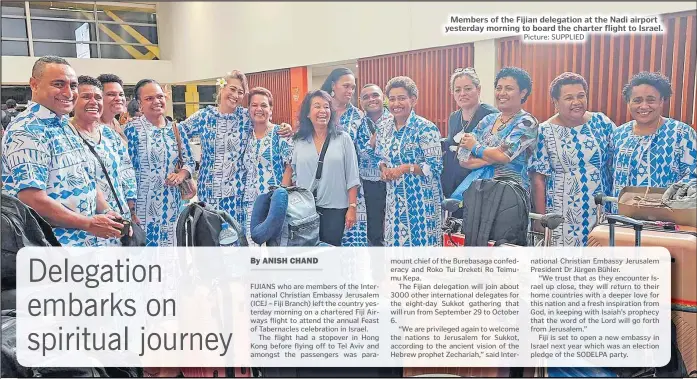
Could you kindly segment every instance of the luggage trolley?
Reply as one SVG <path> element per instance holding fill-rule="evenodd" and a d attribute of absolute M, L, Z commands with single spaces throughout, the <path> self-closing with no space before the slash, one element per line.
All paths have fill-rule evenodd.
<path fill-rule="evenodd" d="M 697 263 L 697 228 L 688 226 L 677 225 L 673 222 L 663 221 L 647 221 L 621 215 L 605 214 L 603 207 L 609 202 L 618 202 L 618 198 L 605 196 L 599 194 L 594 197 L 598 211 L 598 221 L 588 237 L 588 246 L 658 246 L 665 247 L 671 254 L 671 273 L 672 290 L 671 298 L 672 320 L 674 327 L 672 338 L 676 343 L 680 352 L 680 360 L 685 370 L 687 377 L 697 377 L 697 317 L 697 280 L 695 276 L 694 268 Z M 648 368 L 644 370 L 656 375 L 656 371 L 662 368 Z M 626 375 L 637 377 L 636 372 Z"/>
<path fill-rule="evenodd" d="M 462 232 L 463 220 L 453 217 L 452 214 L 462 207 L 462 201 L 455 199 L 447 199 L 442 202 L 443 214 L 443 221 L 442 225 L 443 237 L 443 246 L 465 246 L 466 237 Z M 533 213 L 529 213 L 529 220 L 538 220 L 545 229 L 543 233 L 537 232 L 532 230 L 532 222 L 528 228 L 528 246 L 551 246 L 551 241 L 552 231 L 559 227 L 563 222 L 563 216 L 558 213 L 541 214 Z M 495 246 L 495 242 L 491 241 L 488 246 Z M 519 245 L 509 245 L 513 247 Z M 503 245 L 509 246 L 507 243 Z"/>
<path fill-rule="evenodd" d="M 542 247 L 543 246 L 549 247 L 551 244 L 552 232 L 563 223 L 563 216 L 558 213 L 541 214 L 535 213 L 530 213 L 529 217 L 531 221 L 539 221 L 544 229 L 543 233 L 534 231 L 531 223 L 528 234 L 528 246 Z"/>

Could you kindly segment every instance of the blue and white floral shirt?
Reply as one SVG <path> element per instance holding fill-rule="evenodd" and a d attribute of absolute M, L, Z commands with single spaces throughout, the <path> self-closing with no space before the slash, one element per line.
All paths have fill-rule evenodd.
<path fill-rule="evenodd" d="M 21 191 L 28 188 L 34 188 L 46 191 L 47 195 L 71 211 L 87 217 L 95 216 L 97 187 L 95 181 L 96 167 L 81 139 L 68 125 L 67 116 L 59 116 L 47 108 L 37 103 L 30 102 L 26 110 L 17 116 L 7 130 L 2 142 L 3 150 L 2 156 L 3 168 L 2 176 L 3 189 L 14 197 Z M 75 246 L 92 246 L 96 244 L 96 237 L 83 230 L 73 228 L 53 227 L 56 237 L 62 245 Z"/>

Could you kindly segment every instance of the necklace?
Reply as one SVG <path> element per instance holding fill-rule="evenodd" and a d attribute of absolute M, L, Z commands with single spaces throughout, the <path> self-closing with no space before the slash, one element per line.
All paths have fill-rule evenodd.
<path fill-rule="evenodd" d="M 506 121 L 502 121 L 502 119 L 503 113 L 500 114 L 497 120 L 500 124 L 498 128 L 497 127 L 497 131 L 501 131 L 520 111 L 518 112 L 517 112 L 508 118 Z"/>
<path fill-rule="evenodd" d="M 87 131 L 81 128 L 77 127 L 75 123 L 74 124 L 74 118 L 69 121 L 70 125 L 74 128 L 76 132 L 84 138 L 89 140 L 94 143 L 98 144 L 101 140 L 101 131 L 99 127 L 95 127 L 92 131 Z"/>
<path fill-rule="evenodd" d="M 636 121 L 635 120 L 632 128 L 632 131 L 635 135 L 639 136 L 643 136 L 652 135 L 661 127 L 664 122 L 664 118 L 661 116 L 656 124 L 654 128 L 653 124 L 651 127 L 641 128 L 637 125 Z M 646 132 L 649 131 L 648 133 Z"/>
<path fill-rule="evenodd" d="M 476 107 L 471 113 L 468 119 L 465 121 L 464 117 L 464 113 L 461 115 L 463 115 L 462 122 L 462 128 L 460 128 L 464 131 L 467 127 L 468 128 L 474 116 L 479 109 L 481 105 L 481 103 L 478 103 Z"/>
<path fill-rule="evenodd" d="M 254 137 L 257 141 L 262 139 L 268 134 L 272 127 L 272 125 L 268 125 L 261 136 L 257 136 L 257 132 L 255 131 L 253 131 L 253 133 Z"/>

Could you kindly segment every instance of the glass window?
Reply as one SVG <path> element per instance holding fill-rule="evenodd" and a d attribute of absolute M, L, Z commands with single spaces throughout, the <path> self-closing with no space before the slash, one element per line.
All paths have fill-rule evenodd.
<path fill-rule="evenodd" d="M 199 95 L 199 101 L 203 103 L 216 102 L 217 96 L 217 90 L 215 85 L 198 85 L 197 88 Z"/>
<path fill-rule="evenodd" d="M 173 104 L 173 119 L 179 122 L 183 121 L 187 118 L 186 113 L 186 105 L 184 104 Z"/>
<path fill-rule="evenodd" d="M 80 22 L 51 21 L 43 20 L 34 20 L 33 17 L 31 21 L 32 27 L 32 34 L 34 39 L 49 39 L 56 40 L 77 41 L 79 35 L 80 41 L 96 41 L 95 27 L 94 23 Z M 81 31 L 88 29 L 89 35 L 81 33 Z"/>
<path fill-rule="evenodd" d="M 4 0 L 0 3 L 1 7 L 1 13 L 4 17 L 6 15 L 10 15 L 25 16 L 25 5 L 23 1 L 4 1 Z M 5 20 L 2 21 L 5 22 Z M 4 30 L 3 33 L 4 36 Z"/>
<path fill-rule="evenodd" d="M 119 9 L 115 9 L 118 7 L 103 6 L 98 3 L 98 10 L 97 14 L 100 21 L 118 21 L 135 23 L 156 24 L 156 15 L 153 9 L 131 9 L 127 10 Z"/>
<path fill-rule="evenodd" d="M 46 17 L 68 19 L 77 19 L 94 20 L 94 5 L 90 3 L 53 2 L 29 2 L 31 18 L 42 17 Z"/>
<path fill-rule="evenodd" d="M 13 99 L 19 104 L 26 104 L 31 98 L 31 90 L 29 86 L 9 86 L 3 85 L 0 92 L 1 96 L 1 103 L 4 104 L 9 99 Z"/>
<path fill-rule="evenodd" d="M 127 32 L 125 25 L 109 24 L 100 24 L 99 33 L 100 42 L 138 43 L 143 44 L 157 44 L 158 42 L 157 27 L 141 26 L 126 26 L 131 30 Z M 131 34 L 135 31 L 135 36 Z"/>
<path fill-rule="evenodd" d="M 82 53 L 85 48 L 85 54 L 88 47 L 89 49 L 89 56 L 81 54 L 81 58 L 97 58 L 97 47 L 94 43 L 93 45 L 62 42 L 34 42 L 34 53 L 36 57 L 40 56 L 53 55 L 63 57 L 71 57 L 75 58 L 78 57 L 78 52 Z"/>
<path fill-rule="evenodd" d="M 117 59 L 139 59 L 156 60 L 159 59 L 152 54 L 143 46 L 134 46 L 126 44 L 113 45 L 111 44 L 101 44 L 100 46 L 102 58 Z"/>
<path fill-rule="evenodd" d="M 22 19 L 2 18 L 2 37 L 17 38 L 27 38 L 26 19 Z"/>
<path fill-rule="evenodd" d="M 172 86 L 172 101 L 175 102 L 185 102 L 185 98 L 186 86 L 177 85 L 173 85 L 175 86 Z"/>
<path fill-rule="evenodd" d="M 127 99 L 132 99 L 133 97 L 135 85 L 127 85 L 125 86 L 124 87 L 124 92 Z"/>
<path fill-rule="evenodd" d="M 2 54 L 4 56 L 29 56 L 28 42 L 16 41 L 8 41 L 4 40 L 1 42 Z"/>
<path fill-rule="evenodd" d="M 82 58 L 136 59 L 159 60 L 157 20 L 153 3 L 134 3 L 75 1 L 23 1 L 1 0 L 2 14 L 1 32 L 2 40 L 2 55 L 15 56 L 29 56 L 29 51 L 32 46 L 35 56 L 53 55 Z M 19 39 L 29 39 L 28 29 L 32 30 L 32 41 L 15 41 Z M 31 25 L 27 24 L 27 14 L 31 14 Z M 25 12 L 26 6 L 30 9 L 30 13 Z"/>

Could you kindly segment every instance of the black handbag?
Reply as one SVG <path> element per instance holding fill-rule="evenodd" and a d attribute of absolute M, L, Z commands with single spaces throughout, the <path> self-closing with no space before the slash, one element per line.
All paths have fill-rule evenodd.
<path fill-rule="evenodd" d="M 146 234 L 140 225 L 135 223 L 130 220 L 125 220 L 124 227 L 125 230 L 122 231 L 122 236 L 120 239 L 122 246 L 127 247 L 142 247 L 146 245 Z M 120 202 L 116 191 L 105 166 L 98 154 L 90 143 L 86 141 L 84 137 L 78 132 L 78 134 L 94 156 L 95 156 L 100 165 L 116 201 L 119 210 L 122 215 L 125 213 L 121 203 Z M 129 228 L 133 231 L 131 236 L 129 233 Z"/>

